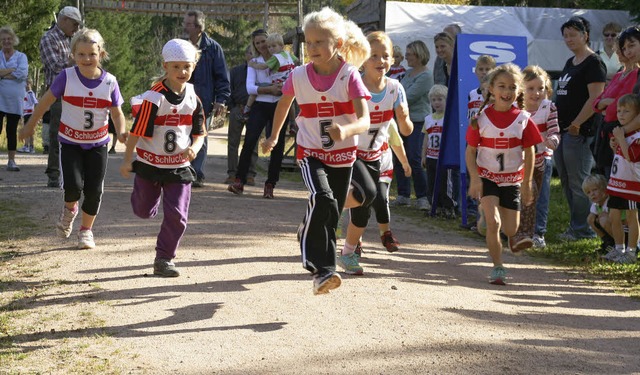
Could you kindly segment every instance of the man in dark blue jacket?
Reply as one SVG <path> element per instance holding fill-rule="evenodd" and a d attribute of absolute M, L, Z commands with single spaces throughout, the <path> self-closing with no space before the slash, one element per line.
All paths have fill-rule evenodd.
<path fill-rule="evenodd" d="M 230 94 L 230 86 L 224 52 L 219 44 L 205 33 L 205 14 L 200 11 L 188 11 L 184 17 L 183 26 L 188 38 L 200 51 L 201 55 L 190 80 L 194 87 L 196 92 L 202 103 L 207 123 L 207 129 L 210 129 L 211 120 L 215 117 L 224 115 L 226 110 L 225 106 Z M 208 144 L 207 137 L 196 158 L 191 163 L 197 174 L 197 180 L 193 183 L 193 187 L 203 187 L 205 178 L 203 171 L 206 159 Z"/>

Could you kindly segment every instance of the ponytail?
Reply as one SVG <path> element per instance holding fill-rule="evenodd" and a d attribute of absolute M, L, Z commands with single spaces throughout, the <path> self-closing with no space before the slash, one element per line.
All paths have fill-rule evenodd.
<path fill-rule="evenodd" d="M 303 31 L 312 26 L 328 31 L 335 41 L 342 40 L 342 45 L 339 51 L 340 55 L 344 61 L 358 68 L 369 57 L 370 47 L 368 42 L 362 31 L 354 22 L 344 19 L 344 17 L 327 6 L 318 11 L 307 14 L 304 18 L 302 27 Z"/>
<path fill-rule="evenodd" d="M 368 58 L 370 54 L 370 45 L 367 39 L 364 35 L 362 31 L 353 21 L 345 20 L 344 22 L 345 34 L 345 38 L 341 49 L 340 54 L 346 62 L 356 67 L 360 67 Z"/>

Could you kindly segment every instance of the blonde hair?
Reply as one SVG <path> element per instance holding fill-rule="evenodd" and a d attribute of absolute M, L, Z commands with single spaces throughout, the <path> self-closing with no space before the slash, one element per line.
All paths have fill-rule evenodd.
<path fill-rule="evenodd" d="M 446 99 L 446 98 L 448 94 L 448 87 L 440 84 L 436 84 L 432 86 L 432 87 L 429 91 L 428 96 L 430 100 L 433 97 L 442 97 Z"/>
<path fill-rule="evenodd" d="M 586 195 L 588 193 L 586 192 L 592 188 L 596 188 L 600 190 L 606 191 L 607 185 L 607 180 L 604 176 L 599 174 L 591 175 L 586 177 L 583 181 L 581 188 Z"/>
<path fill-rule="evenodd" d="M 450 46 L 454 46 L 455 42 L 453 37 L 449 33 L 445 32 L 443 32 L 436 34 L 436 36 L 434 38 L 434 43 L 435 43 L 441 40 L 450 45 Z"/>
<path fill-rule="evenodd" d="M 406 46 L 406 49 L 411 49 L 419 59 L 422 65 L 427 65 L 430 58 L 430 54 L 429 50 L 425 44 L 425 43 L 419 40 L 411 42 Z"/>
<path fill-rule="evenodd" d="M 395 51 L 395 47 L 394 47 L 392 42 L 388 35 L 384 32 L 380 31 L 374 31 L 367 35 L 367 41 L 368 41 L 370 45 L 375 42 L 382 44 L 389 49 L 392 53 Z"/>
<path fill-rule="evenodd" d="M 495 58 L 489 55 L 482 55 L 480 56 L 479 56 L 476 62 L 476 67 L 478 67 L 478 65 L 486 65 L 490 66 L 491 69 L 495 68 L 497 64 Z"/>
<path fill-rule="evenodd" d="M 0 28 L 0 34 L 4 34 L 9 35 L 13 40 L 12 46 L 17 46 L 19 43 L 19 39 L 17 35 L 15 33 L 13 29 L 9 26 L 4 26 Z"/>
<path fill-rule="evenodd" d="M 516 103 L 521 110 L 524 106 L 524 95 L 522 85 L 523 79 L 523 75 L 519 67 L 512 63 L 507 63 L 490 70 L 485 79 L 489 88 L 493 85 L 496 79 L 499 75 L 506 74 L 511 75 L 516 84 Z M 474 129 L 478 129 L 477 118 L 482 112 L 491 99 L 491 94 L 489 90 L 487 90 L 487 94 L 485 99 L 479 110 L 478 115 L 471 120 L 470 125 Z"/>
<path fill-rule="evenodd" d="M 76 32 L 70 42 L 71 53 L 74 54 L 78 43 L 83 42 L 97 45 L 99 52 L 99 59 L 98 66 L 101 66 L 102 61 L 107 61 L 109 58 L 108 52 L 106 51 L 104 46 L 105 42 L 100 33 L 94 29 L 84 28 Z"/>
<path fill-rule="evenodd" d="M 618 99 L 617 106 L 620 107 L 625 107 L 634 109 L 637 115 L 640 111 L 640 97 L 637 96 L 639 95 L 631 94 L 626 94 L 624 95 Z"/>
<path fill-rule="evenodd" d="M 305 16 L 302 27 L 304 32 L 310 27 L 315 27 L 329 32 L 334 42 L 342 41 L 342 45 L 338 52 L 344 61 L 356 67 L 360 67 L 365 60 L 369 57 L 370 51 L 369 44 L 361 29 L 353 22 L 346 19 L 329 7 L 325 7 L 318 11 L 310 13 Z"/>
<path fill-rule="evenodd" d="M 268 35 L 266 41 L 268 43 L 274 43 L 274 42 L 280 45 L 280 46 L 284 46 L 284 43 L 283 38 L 280 34 L 276 33 L 274 33 Z"/>
<path fill-rule="evenodd" d="M 393 45 L 393 47 L 392 51 L 395 55 L 395 53 L 401 53 L 399 54 L 404 55 L 401 47 L 397 45 Z"/>
<path fill-rule="evenodd" d="M 532 65 L 525 67 L 522 72 L 523 76 L 523 82 L 528 82 L 537 78 L 539 78 L 543 83 L 545 90 L 547 99 L 548 98 L 552 97 L 553 93 L 552 83 L 550 77 L 546 71 L 537 65 Z"/>

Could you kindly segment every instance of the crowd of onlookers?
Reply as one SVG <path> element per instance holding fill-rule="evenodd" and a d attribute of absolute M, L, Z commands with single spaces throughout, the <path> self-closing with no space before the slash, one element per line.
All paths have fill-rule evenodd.
<path fill-rule="evenodd" d="M 595 34 L 586 18 L 572 16 L 559 30 L 571 55 L 565 64 L 554 92 L 548 73 L 534 65 L 521 70 L 510 65 L 497 66 L 492 56 L 479 56 L 475 68 L 477 87 L 468 94 L 469 148 L 475 154 L 467 156 L 469 192 L 460 193 L 460 174 L 458 168 L 447 169 L 436 187 L 436 175 L 442 135 L 450 125 L 443 118 L 450 80 L 456 37 L 463 30 L 454 22 L 434 36 L 436 60 L 431 71 L 426 67 L 433 56 L 422 39 L 410 42 L 404 50 L 379 41 L 391 61 L 385 75 L 401 84 L 399 102 L 406 103 L 407 121 L 400 124 L 401 150 L 393 157 L 398 196 L 389 204 L 415 207 L 429 213 L 436 204 L 437 214 L 452 219 L 459 217 L 462 199 L 467 206 L 469 228 L 486 233 L 490 252 L 496 225 L 508 239 L 508 246 L 515 252 L 534 246 L 545 247 L 552 170 L 556 168 L 570 212 L 568 227 L 558 238 L 569 241 L 601 236 L 603 258 L 623 263 L 635 262 L 638 239 L 637 203 L 640 192 L 639 102 L 640 28 L 609 23 L 601 30 L 602 48 L 594 51 L 591 47 Z M 191 10 L 184 15 L 183 26 L 186 39 L 163 50 L 167 86 L 180 81 L 171 81 L 171 63 L 184 62 L 191 68 L 188 78 L 200 103 L 204 129 L 211 129 L 213 120 L 229 114 L 227 183 L 229 192 L 242 195 L 245 185 L 256 185 L 257 146 L 263 131 L 273 143 L 262 197 L 272 199 L 279 179 L 287 134 L 296 132 L 283 126 L 273 135 L 274 119 L 290 119 L 289 108 L 282 109 L 281 98 L 289 99 L 289 75 L 301 62 L 285 49 L 281 35 L 260 29 L 253 32 L 245 54 L 245 62 L 228 70 L 222 47 L 205 32 L 205 14 Z M 84 40 L 77 40 L 83 17 L 75 7 L 63 7 L 51 28 L 41 38 L 40 51 L 48 94 L 37 99 L 29 82 L 27 56 L 15 49 L 20 40 L 10 26 L 0 27 L 0 125 L 5 119 L 8 151 L 7 171 L 20 171 L 15 153 L 34 153 L 33 135 L 27 134 L 22 147 L 18 147 L 18 122 L 32 125 L 44 116 L 43 145 L 49 154 L 46 172 L 50 188 L 62 186 L 60 160 L 71 162 L 69 147 L 79 141 L 82 153 L 90 148 L 80 138 L 68 137 L 76 129 L 68 121 L 80 121 L 88 132 L 97 120 L 100 126 L 91 147 L 109 146 L 108 132 L 115 135 L 109 153 L 115 153 L 116 139 L 129 142 L 118 111 L 112 110 L 103 131 L 101 114 L 71 109 L 75 104 L 61 99 L 72 91 L 74 79 L 97 92 L 104 77 L 86 77 L 93 73 L 72 62 Z M 518 148 L 509 143 L 510 157 L 496 146 L 501 136 L 490 136 L 492 127 L 508 129 L 507 119 L 535 123 L 538 135 L 513 137 L 525 140 Z M 185 178 L 194 188 L 205 186 L 206 136 L 192 157 L 185 151 L 194 179 Z M 66 211 L 61 216 L 63 236 L 68 237 L 83 186 L 77 186 L 73 194 L 65 192 Z M 154 90 L 175 106 L 183 100 L 184 91 L 163 92 L 161 81 Z M 153 94 L 139 98 L 140 114 L 155 116 L 164 108 L 159 100 L 151 113 L 145 104 Z M 320 135 L 326 145 L 337 137 L 321 124 Z M 527 119 L 505 117 L 512 107 L 521 107 Z M 397 250 L 399 243 L 392 235 L 381 240 L 387 249 Z M 123 100 L 118 93 L 111 92 L 108 107 L 114 107 Z M 96 245 L 86 232 L 79 245 L 87 249 Z M 100 188 L 89 210 L 94 219 L 99 205 Z M 199 145 L 201 134 L 190 128 L 189 142 Z M 173 269 L 168 255 L 160 271 L 170 275 Z M 501 91 L 508 82 L 516 87 L 515 96 Z M 308 116 L 310 108 L 298 105 L 293 112 Z M 137 125 L 135 137 L 152 136 Z M 82 231 L 90 231 L 93 220 L 83 220 Z M 491 157 L 498 162 L 498 171 L 487 165 Z M 492 216 L 499 206 L 503 222 Z M 502 110 L 503 98 L 509 98 L 511 104 Z M 522 184 L 522 191 L 503 188 Z M 177 148 L 173 139 L 165 138 L 165 143 Z M 62 73 L 68 85 L 56 81 Z M 359 188 L 356 177 L 350 191 Z M 504 273 L 499 269 L 496 278 L 503 280 Z M 494 193 L 500 200 L 484 199 Z M 128 153 L 136 145 L 126 144 Z M 506 222 L 514 218 L 515 228 Z M 513 203 L 505 203 L 510 193 Z M 98 59 L 95 72 L 101 72 Z M 244 144 L 239 147 L 244 130 Z M 362 73 L 366 81 L 366 64 Z"/>

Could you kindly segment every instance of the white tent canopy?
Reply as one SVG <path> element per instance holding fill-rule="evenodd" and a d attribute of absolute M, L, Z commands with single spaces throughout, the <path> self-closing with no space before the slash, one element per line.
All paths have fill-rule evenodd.
<path fill-rule="evenodd" d="M 601 48 L 603 39 L 602 27 L 609 22 L 616 22 L 624 27 L 633 24 L 627 11 L 563 9 L 557 8 L 504 7 L 466 6 L 397 2 L 386 2 L 385 29 L 395 44 L 403 48 L 412 41 L 421 40 L 426 43 L 431 53 L 430 68 L 435 60 L 435 49 L 432 38 L 450 23 L 456 23 L 461 26 L 463 33 L 476 34 L 523 36 L 527 38 L 529 63 L 539 65 L 547 71 L 561 71 L 567 59 L 571 56 L 571 52 L 566 48 L 560 31 L 561 25 L 573 16 L 582 16 L 591 23 L 591 43 L 594 50 Z"/>

